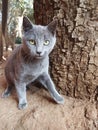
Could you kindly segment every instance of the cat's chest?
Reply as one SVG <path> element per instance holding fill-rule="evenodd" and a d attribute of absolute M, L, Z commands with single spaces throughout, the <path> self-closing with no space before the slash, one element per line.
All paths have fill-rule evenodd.
<path fill-rule="evenodd" d="M 24 64 L 22 70 L 21 77 L 22 81 L 26 83 L 26 84 L 30 84 L 28 83 L 32 82 L 38 78 L 43 72 L 48 71 L 48 65 L 46 61 L 46 63 L 44 62 L 40 62 L 36 63 Z"/>
<path fill-rule="evenodd" d="M 42 74 L 44 72 L 48 70 L 48 61 L 42 61 L 44 62 L 39 61 L 41 62 L 36 62 L 25 64 L 24 63 L 23 70 L 23 74 L 24 76 L 33 77 L 35 78 Z"/>
<path fill-rule="evenodd" d="M 40 63 L 36 64 L 26 64 L 24 67 L 24 73 L 30 74 L 34 75 L 41 72 L 45 69 L 45 65 L 43 63 Z"/>

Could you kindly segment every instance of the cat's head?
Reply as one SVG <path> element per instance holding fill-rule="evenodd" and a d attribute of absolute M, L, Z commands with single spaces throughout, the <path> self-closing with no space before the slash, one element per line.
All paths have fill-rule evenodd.
<path fill-rule="evenodd" d="M 32 22 L 26 17 L 24 17 L 23 20 L 23 27 L 24 35 L 25 43 L 29 49 L 32 56 L 32 57 L 39 58 L 37 59 L 42 58 L 43 58 L 48 55 L 49 55 L 49 54 L 52 50 L 55 44 L 56 40 L 56 23 L 57 23 L 56 21 L 52 21 L 51 23 L 46 26 L 36 25 L 32 24 Z"/>

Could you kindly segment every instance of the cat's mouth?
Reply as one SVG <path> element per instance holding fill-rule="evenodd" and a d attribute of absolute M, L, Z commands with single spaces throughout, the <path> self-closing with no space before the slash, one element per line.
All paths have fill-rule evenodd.
<path fill-rule="evenodd" d="M 44 54 L 40 53 L 42 54 L 36 54 L 35 57 L 37 59 L 43 59 L 45 56 L 45 54 Z"/>
<path fill-rule="evenodd" d="M 34 58 L 39 59 L 43 59 L 45 57 L 43 56 L 37 56 Z"/>

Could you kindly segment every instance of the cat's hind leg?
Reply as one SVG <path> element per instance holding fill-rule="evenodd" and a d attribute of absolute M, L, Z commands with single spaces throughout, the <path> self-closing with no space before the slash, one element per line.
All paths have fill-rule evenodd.
<path fill-rule="evenodd" d="M 46 88 L 47 88 L 49 92 L 52 97 L 56 102 L 57 103 L 63 104 L 64 102 L 64 98 L 58 93 L 52 80 L 49 74 L 45 73 L 39 77 L 38 80 L 38 81 L 44 85 L 45 87 Z"/>
<path fill-rule="evenodd" d="M 12 88 L 12 86 L 10 84 L 6 89 L 2 95 L 2 98 L 8 98 L 6 97 L 10 96 Z"/>

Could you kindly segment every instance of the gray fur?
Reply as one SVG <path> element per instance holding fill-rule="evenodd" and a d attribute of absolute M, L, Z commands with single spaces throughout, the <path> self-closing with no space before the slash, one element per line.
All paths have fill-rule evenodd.
<path fill-rule="evenodd" d="M 56 22 L 54 21 L 49 24 L 50 25 L 45 26 L 37 25 L 33 25 L 30 20 L 26 17 L 24 17 L 23 20 L 23 28 L 24 30 L 23 43 L 14 50 L 12 54 L 9 58 L 5 68 L 5 75 L 7 80 L 8 86 L 3 95 L 3 97 L 6 97 L 10 95 L 11 90 L 13 86 L 15 86 L 17 93 L 17 94 L 19 101 L 19 106 L 18 104 L 19 109 L 23 109 L 27 106 L 26 91 L 26 86 L 30 83 L 36 80 L 37 80 L 47 88 L 47 89 L 53 98 L 57 103 L 63 103 L 64 101 L 63 97 L 61 96 L 60 95 L 55 88 L 54 84 L 51 78 L 50 77 L 48 70 L 49 68 L 49 55 L 53 48 L 55 44 L 56 40 L 55 32 L 56 28 Z M 35 45 L 31 45 L 29 40 L 34 40 L 36 44 Z M 50 42 L 47 46 L 43 44 L 45 41 L 46 40 L 50 41 Z"/>

